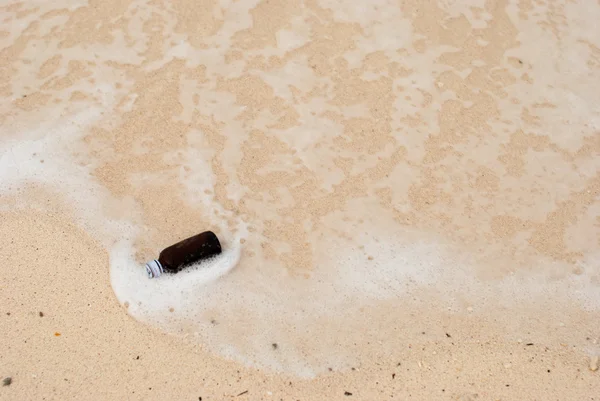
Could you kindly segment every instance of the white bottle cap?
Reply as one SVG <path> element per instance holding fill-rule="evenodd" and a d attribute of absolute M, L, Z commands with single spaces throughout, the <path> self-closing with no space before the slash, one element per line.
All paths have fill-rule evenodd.
<path fill-rule="evenodd" d="M 153 260 L 147 263 L 146 263 L 145 267 L 149 278 L 155 278 L 160 276 L 163 272 L 163 268 L 159 261 L 157 260 Z"/>

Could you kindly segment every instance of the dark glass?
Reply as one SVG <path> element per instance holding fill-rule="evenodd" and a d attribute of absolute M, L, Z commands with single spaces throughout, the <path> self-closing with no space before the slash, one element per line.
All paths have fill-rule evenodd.
<path fill-rule="evenodd" d="M 198 261 L 222 253 L 221 245 L 216 235 L 211 231 L 207 231 L 181 241 L 164 249 L 159 255 L 158 260 L 165 272 L 176 273 L 191 264 Z"/>

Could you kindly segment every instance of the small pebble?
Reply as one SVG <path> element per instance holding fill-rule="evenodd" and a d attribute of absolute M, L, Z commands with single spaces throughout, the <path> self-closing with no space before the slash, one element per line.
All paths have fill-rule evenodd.
<path fill-rule="evenodd" d="M 597 371 L 599 367 L 599 356 L 596 355 L 596 356 L 591 357 L 590 360 L 589 369 L 593 372 Z"/>
<path fill-rule="evenodd" d="M 467 307 L 467 311 L 469 312 L 473 312 L 473 308 L 471 307 Z"/>
<path fill-rule="evenodd" d="M 506 363 L 505 362 L 504 367 L 507 369 L 511 368 L 512 364 L 510 363 Z"/>
<path fill-rule="evenodd" d="M 11 377 L 7 377 L 3 379 L 3 386 L 10 386 L 12 383 L 12 379 Z"/>

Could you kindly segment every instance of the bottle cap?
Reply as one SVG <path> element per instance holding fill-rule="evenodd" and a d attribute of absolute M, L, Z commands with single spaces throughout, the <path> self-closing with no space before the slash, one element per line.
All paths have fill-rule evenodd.
<path fill-rule="evenodd" d="M 160 276 L 163 272 L 163 268 L 159 261 L 157 260 L 153 260 L 147 263 L 146 263 L 145 267 L 147 272 L 148 278 L 155 278 Z"/>

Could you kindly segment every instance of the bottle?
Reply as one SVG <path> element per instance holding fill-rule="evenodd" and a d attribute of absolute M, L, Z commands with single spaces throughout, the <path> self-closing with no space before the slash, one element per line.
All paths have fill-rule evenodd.
<path fill-rule="evenodd" d="M 149 278 L 154 278 L 158 277 L 165 272 L 170 273 L 176 273 L 192 263 L 221 253 L 221 245 L 216 235 L 211 231 L 207 231 L 181 241 L 164 249 L 159 255 L 159 258 L 146 263 L 146 270 Z"/>

